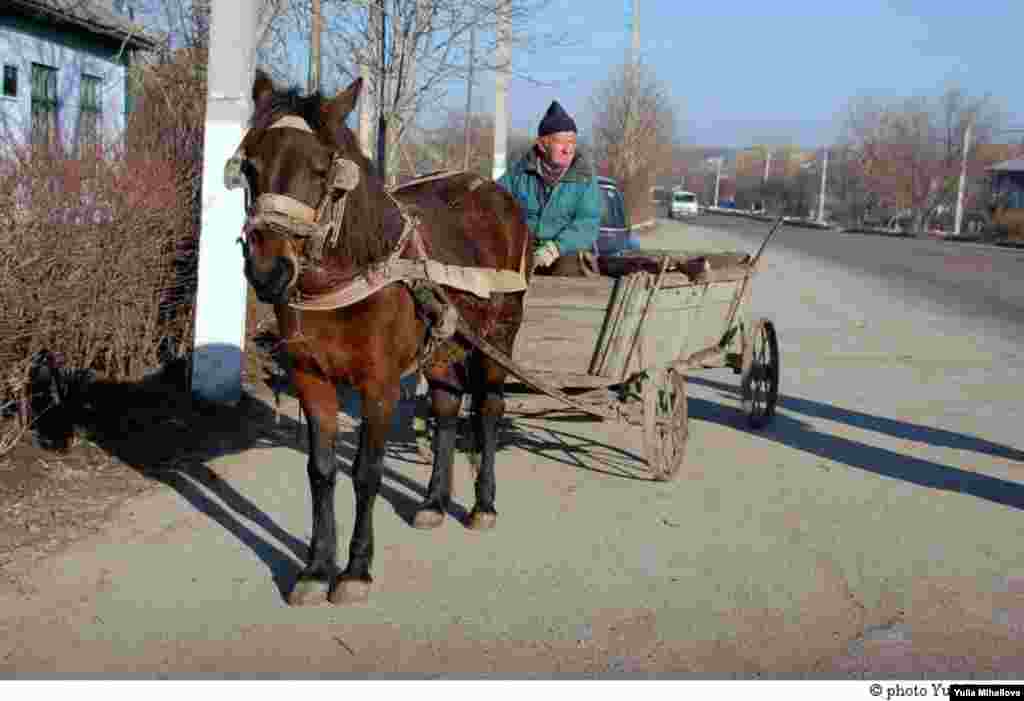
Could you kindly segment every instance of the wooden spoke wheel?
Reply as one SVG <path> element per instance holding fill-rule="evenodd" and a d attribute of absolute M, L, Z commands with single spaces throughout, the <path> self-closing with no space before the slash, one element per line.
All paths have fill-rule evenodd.
<path fill-rule="evenodd" d="M 650 471 L 656 480 L 666 481 L 674 478 L 683 464 L 688 436 L 688 410 L 684 375 L 671 368 L 651 369 L 643 383 L 643 423 L 646 455 Z"/>
<path fill-rule="evenodd" d="M 741 382 L 741 392 L 743 407 L 751 427 L 760 428 L 766 425 L 774 416 L 778 395 L 780 358 L 776 332 L 773 323 L 766 319 L 761 319 L 754 323 L 749 333 L 745 332 Z"/>

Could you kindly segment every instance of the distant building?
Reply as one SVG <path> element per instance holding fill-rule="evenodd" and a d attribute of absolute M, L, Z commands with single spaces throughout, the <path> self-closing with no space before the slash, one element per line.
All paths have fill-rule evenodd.
<path fill-rule="evenodd" d="M 1024 240 L 1024 158 L 1000 162 L 987 169 L 992 178 L 992 191 L 995 198 L 992 214 L 993 223 L 997 226 L 1006 228 L 1010 238 Z"/>
<path fill-rule="evenodd" d="M 0 15 L 0 61 L 3 73 L 0 97 L 0 143 L 17 145 L 61 146 L 70 154 L 118 139 L 123 133 L 129 105 L 128 76 L 132 59 L 137 51 L 155 49 L 156 41 L 133 23 L 133 11 L 125 0 L 5 0 Z"/>

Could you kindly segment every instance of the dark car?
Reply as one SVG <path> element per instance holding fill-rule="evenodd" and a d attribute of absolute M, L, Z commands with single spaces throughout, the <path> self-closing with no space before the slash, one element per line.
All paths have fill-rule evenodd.
<path fill-rule="evenodd" d="M 601 193 L 602 212 L 599 235 L 595 245 L 597 255 L 612 255 L 640 247 L 639 239 L 631 231 L 629 225 L 629 218 L 624 198 L 615 180 L 609 177 L 599 176 L 598 183 Z"/>

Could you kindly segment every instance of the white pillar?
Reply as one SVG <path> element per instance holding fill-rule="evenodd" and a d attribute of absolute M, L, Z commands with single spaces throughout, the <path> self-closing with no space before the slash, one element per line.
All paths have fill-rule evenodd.
<path fill-rule="evenodd" d="M 244 193 L 240 190 L 226 191 L 223 181 L 223 165 L 238 147 L 250 112 L 251 60 L 258 19 L 257 3 L 213 0 L 208 61 L 208 88 L 203 165 L 201 233 L 199 244 L 198 277 L 192 381 L 192 392 L 205 401 L 233 404 L 240 399 L 246 316 L 247 282 L 244 277 L 241 250 L 236 242 L 244 222 Z"/>
<path fill-rule="evenodd" d="M 495 100 L 494 154 L 493 159 L 492 177 L 495 181 L 505 173 L 507 166 L 507 142 L 508 116 L 506 106 L 506 98 L 508 82 L 510 57 L 510 19 L 507 13 L 509 8 L 503 3 L 499 11 L 497 36 L 496 59 L 497 68 L 495 78 L 496 89 Z"/>

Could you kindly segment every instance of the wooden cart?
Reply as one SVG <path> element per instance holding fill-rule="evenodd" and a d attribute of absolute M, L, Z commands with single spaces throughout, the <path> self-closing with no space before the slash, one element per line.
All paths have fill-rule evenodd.
<path fill-rule="evenodd" d="M 688 436 L 686 373 L 709 368 L 730 368 L 739 375 L 744 410 L 752 427 L 763 427 L 773 416 L 778 394 L 779 351 L 775 327 L 769 319 L 749 319 L 746 313 L 753 278 L 765 247 L 779 226 L 777 222 L 754 255 L 732 252 L 641 251 L 601 260 L 602 276 L 577 278 L 536 276 L 527 294 L 525 319 L 517 338 L 514 358 L 508 358 L 478 338 L 473 342 L 511 371 L 506 387 L 506 413 L 535 415 L 558 411 L 580 411 L 603 419 L 624 421 L 643 427 L 647 462 L 654 478 L 667 481 L 677 474 L 683 462 Z M 580 357 L 580 347 L 592 347 L 591 357 Z"/>

